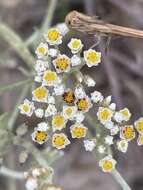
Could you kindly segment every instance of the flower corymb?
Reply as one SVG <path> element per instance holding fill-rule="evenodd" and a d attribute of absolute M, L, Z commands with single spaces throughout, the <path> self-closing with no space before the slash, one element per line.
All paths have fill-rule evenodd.
<path fill-rule="evenodd" d="M 40 145 L 45 144 L 42 148 L 44 149 L 41 159 L 48 155 L 56 156 L 62 152 L 57 150 L 64 149 L 71 143 L 69 139 L 73 141 L 82 141 L 85 151 L 96 153 L 97 160 L 103 172 L 111 172 L 115 168 L 116 162 L 110 154 L 112 153 L 112 147 L 125 154 L 128 150 L 129 142 L 135 138 L 136 131 L 138 132 L 137 139 L 137 143 L 139 146 L 143 145 L 143 117 L 141 117 L 132 124 L 128 122 L 131 117 L 131 113 L 127 107 L 118 110 L 118 105 L 114 102 L 112 102 L 112 96 L 108 94 L 105 98 L 96 85 L 96 75 L 94 72 L 94 66 L 98 66 L 101 61 L 101 52 L 96 51 L 96 44 L 84 51 L 84 47 L 86 47 L 82 40 L 77 37 L 67 38 L 63 36 L 67 34 L 68 30 L 66 24 L 61 24 L 49 29 L 35 51 L 37 60 L 35 61 L 34 70 L 31 74 L 34 74 L 34 80 L 36 83 L 33 91 L 31 100 L 25 99 L 23 103 L 19 106 L 20 112 L 25 115 L 34 118 L 37 123 L 31 135 L 33 141 Z M 48 176 L 48 183 L 45 187 L 45 180 L 42 186 L 39 182 L 39 171 L 35 170 L 34 175 L 30 173 L 30 177 L 35 175 L 37 181 L 27 181 L 27 185 L 28 187 L 43 190 L 61 190 L 59 189 L 51 183 L 51 176 Z M 93 66 L 92 73 L 88 73 L 91 66 L 92 68 Z M 18 136 L 21 133 L 16 131 Z M 64 48 L 62 47 L 62 43 L 64 44 Z M 31 182 L 33 183 L 33 187 L 32 187 Z"/>

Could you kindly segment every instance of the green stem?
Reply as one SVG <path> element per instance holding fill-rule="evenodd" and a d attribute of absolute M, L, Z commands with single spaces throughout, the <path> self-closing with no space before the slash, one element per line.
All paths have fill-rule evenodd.
<path fill-rule="evenodd" d="M 12 170 L 3 166 L 0 168 L 0 175 L 1 175 L 11 178 L 20 180 L 24 179 L 24 177 L 23 172 L 20 172 Z"/>
<path fill-rule="evenodd" d="M 111 173 L 111 175 L 118 183 L 122 188 L 124 190 L 131 190 L 131 189 L 127 183 L 121 175 L 115 168 Z"/>
<path fill-rule="evenodd" d="M 32 83 L 32 80 L 30 79 L 26 79 L 28 80 L 24 80 L 13 84 L 10 84 L 6 86 L 0 87 L 0 95 L 1 95 L 14 89 L 15 88 L 22 86 L 26 84 Z"/>
<path fill-rule="evenodd" d="M 31 68 L 34 63 L 35 60 L 34 59 L 30 52 L 20 37 L 11 29 L 3 23 L 1 21 L 0 26 L 0 37 L 6 41 L 18 54 L 29 67 Z"/>
<path fill-rule="evenodd" d="M 32 44 L 36 44 L 37 46 L 37 42 L 38 44 L 40 37 L 41 39 L 41 35 L 43 35 L 47 30 L 50 26 L 52 21 L 53 15 L 55 11 L 57 4 L 57 0 L 50 0 L 49 3 L 49 5 L 48 5 L 45 17 L 43 21 L 40 29 L 35 31 L 27 40 L 25 44 L 28 46 Z"/>

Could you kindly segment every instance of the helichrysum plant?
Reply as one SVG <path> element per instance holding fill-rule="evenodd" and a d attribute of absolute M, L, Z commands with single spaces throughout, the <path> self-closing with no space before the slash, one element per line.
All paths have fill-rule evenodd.
<path fill-rule="evenodd" d="M 83 66 L 93 69 L 95 67 L 100 65 L 102 61 L 102 54 L 94 49 L 93 48 L 85 49 L 84 44 L 79 38 L 71 38 L 65 47 L 71 52 L 68 54 L 62 50 L 62 43 L 65 35 L 69 32 L 65 25 L 49 29 L 46 34 L 44 34 L 43 39 L 36 49 L 35 51 L 37 58 L 37 60 L 34 66 L 35 70 L 35 88 L 33 91 L 31 100 L 25 99 L 19 107 L 21 114 L 25 114 L 28 118 L 34 115 L 41 120 L 34 129 L 31 135 L 31 139 L 36 143 L 41 145 L 46 144 L 46 147 L 60 151 L 71 145 L 71 139 L 79 139 L 83 144 L 85 151 L 89 151 L 96 155 L 100 167 L 103 172 L 111 172 L 115 169 L 117 162 L 112 155 L 111 148 L 114 146 L 119 152 L 126 153 L 130 142 L 137 136 L 137 145 L 143 145 L 143 116 L 133 123 L 130 123 L 131 113 L 127 107 L 120 110 L 116 110 L 116 104 L 112 101 L 111 96 L 105 97 L 103 95 L 96 87 L 96 82 L 91 76 L 85 75 L 80 71 Z M 38 189 L 45 190 L 61 190 L 61 187 L 53 185 L 52 180 L 46 181 L 46 176 L 53 177 L 53 169 L 40 166 L 31 169 L 25 173 L 26 182 L 25 186 L 27 190 L 34 190 Z M 93 127 L 97 135 L 92 135 L 90 128 Z M 86 119 L 90 121 L 90 124 L 85 124 Z M 69 80 L 71 76 L 74 77 L 70 83 Z M 70 132 L 70 136 L 66 134 L 67 131 Z M 93 111 L 91 117 L 89 111 Z"/>

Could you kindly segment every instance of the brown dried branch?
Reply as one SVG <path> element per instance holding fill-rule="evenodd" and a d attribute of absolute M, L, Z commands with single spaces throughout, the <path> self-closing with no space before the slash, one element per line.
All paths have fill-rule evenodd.
<path fill-rule="evenodd" d="M 105 21 L 100 20 L 97 18 L 88 16 L 83 14 L 76 11 L 72 11 L 66 16 L 65 21 L 69 28 L 70 28 L 77 31 L 89 34 L 95 35 L 98 33 L 102 34 L 103 35 L 118 35 L 122 36 L 139 38 L 143 38 L 143 31 L 126 27 L 124 27 L 108 23 L 103 22 Z"/>

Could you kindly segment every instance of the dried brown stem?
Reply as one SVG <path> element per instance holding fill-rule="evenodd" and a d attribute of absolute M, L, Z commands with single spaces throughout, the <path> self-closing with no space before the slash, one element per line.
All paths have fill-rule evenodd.
<path fill-rule="evenodd" d="M 83 14 L 76 11 L 72 11 L 66 16 L 65 21 L 69 28 L 70 28 L 77 31 L 89 34 L 95 35 L 98 33 L 102 34 L 103 35 L 118 35 L 128 37 L 143 38 L 143 31 L 126 27 L 124 27 L 108 23 L 105 23 L 105 22 L 94 17 L 91 17 Z"/>

